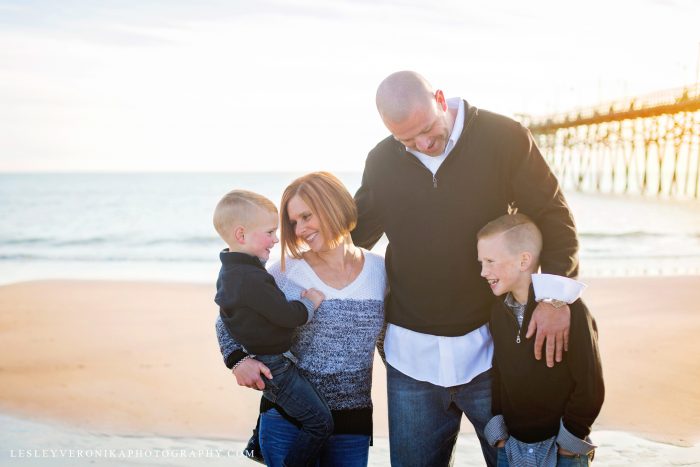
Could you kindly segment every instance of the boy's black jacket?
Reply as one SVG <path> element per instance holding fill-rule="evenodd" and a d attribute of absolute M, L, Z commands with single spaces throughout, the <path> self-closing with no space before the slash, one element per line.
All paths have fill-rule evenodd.
<path fill-rule="evenodd" d="M 307 322 L 309 314 L 305 305 L 299 301 L 288 301 L 277 285 L 272 275 L 267 272 L 258 258 L 243 253 L 231 252 L 225 250 L 220 253 L 222 265 L 217 282 L 217 290 L 215 301 L 220 307 L 221 318 L 232 337 L 245 348 L 248 353 L 257 355 L 282 354 L 290 349 L 291 341 L 295 328 Z"/>
<path fill-rule="evenodd" d="M 592 424 L 599 413 L 604 399 L 604 387 L 600 357 L 597 342 L 597 325 L 584 303 L 580 299 L 570 305 L 571 315 L 569 350 L 564 353 L 563 361 L 550 368 L 546 367 L 546 359 L 536 360 L 534 356 L 534 337 L 526 340 L 525 335 L 535 307 L 534 293 L 531 287 L 519 342 L 517 343 L 518 327 L 516 318 L 500 296 L 492 308 L 490 327 L 495 346 L 493 372 L 492 409 L 494 415 L 502 414 L 510 435 L 525 443 L 538 442 L 557 435 L 561 419 L 569 432 L 582 439 L 590 434 Z"/>

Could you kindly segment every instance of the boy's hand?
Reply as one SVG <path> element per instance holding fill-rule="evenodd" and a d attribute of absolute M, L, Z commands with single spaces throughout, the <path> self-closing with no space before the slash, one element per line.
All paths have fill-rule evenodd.
<path fill-rule="evenodd" d="M 500 440 L 496 443 L 495 447 L 497 448 L 501 448 L 505 447 L 506 441 L 504 440 Z"/>
<path fill-rule="evenodd" d="M 269 379 L 273 379 L 270 371 L 264 364 L 254 359 L 250 358 L 240 363 L 233 372 L 238 384 L 253 389 L 262 390 L 265 388 L 265 384 L 260 375 L 262 374 Z"/>
<path fill-rule="evenodd" d="M 539 361 L 542 357 L 542 348 L 546 339 L 546 361 L 548 367 L 554 367 L 554 361 L 561 362 L 563 357 L 563 351 L 568 350 L 569 333 L 570 325 L 570 307 L 566 305 L 556 308 L 550 303 L 540 302 L 535 309 L 527 330 L 526 338 L 531 338 L 536 333 L 534 348 L 535 358 Z"/>
<path fill-rule="evenodd" d="M 325 300 L 325 295 L 321 292 L 314 288 L 310 288 L 302 292 L 301 296 L 310 299 L 314 306 L 314 311 L 318 308 L 323 300 Z"/>
<path fill-rule="evenodd" d="M 558 447 L 558 454 L 571 457 L 577 456 L 577 454 L 573 452 L 567 450 L 560 447 Z"/>

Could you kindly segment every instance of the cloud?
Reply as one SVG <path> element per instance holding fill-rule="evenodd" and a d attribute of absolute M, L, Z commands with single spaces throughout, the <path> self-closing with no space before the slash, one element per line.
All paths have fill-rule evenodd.
<path fill-rule="evenodd" d="M 0 2 L 0 171 L 12 168 L 63 170 L 314 170 L 360 170 L 368 149 L 386 134 L 373 106 L 375 85 L 387 74 L 398 69 L 417 69 L 450 95 L 460 95 L 476 105 L 507 114 L 518 112 L 544 113 L 592 103 L 628 91 L 634 93 L 675 86 L 681 79 L 677 63 L 688 55 L 694 66 L 698 36 L 686 9 L 667 30 L 661 29 L 675 10 L 650 1 L 634 3 L 627 1 L 607 5 L 602 16 L 602 0 L 580 5 L 578 11 L 554 1 L 527 3 L 498 1 L 478 6 L 455 0 L 438 3 L 414 0 L 324 2 L 320 0 L 241 2 L 219 0 L 189 1 L 32 1 Z M 638 30 L 648 20 L 656 33 L 640 37 Z M 620 20 L 634 6 L 636 21 Z"/>

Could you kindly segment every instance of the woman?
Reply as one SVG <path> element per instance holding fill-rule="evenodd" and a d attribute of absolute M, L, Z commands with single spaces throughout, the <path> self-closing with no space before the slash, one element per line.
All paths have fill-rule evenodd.
<path fill-rule="evenodd" d="M 303 290 L 314 287 L 324 293 L 326 298 L 317 311 L 313 320 L 298 330 L 291 350 L 298 359 L 298 366 L 327 402 L 333 415 L 335 429 L 321 453 L 319 466 L 366 466 L 372 431 L 371 379 L 374 348 L 384 323 L 384 299 L 386 291 L 386 277 L 383 258 L 355 246 L 349 236 L 357 221 L 357 213 L 353 198 L 339 180 L 328 172 L 315 172 L 296 179 L 285 190 L 280 204 L 282 261 L 272 265 L 269 270 L 289 300 L 298 299 Z M 299 429 L 272 403 L 264 398 L 261 404 L 260 441 L 265 462 L 273 467 L 281 464 Z M 217 325 L 221 349 L 228 366 L 237 365 L 234 372 L 239 385 L 260 389 L 264 384 L 260 376 L 268 371 L 263 364 L 247 356 L 222 328 L 220 320 Z"/>

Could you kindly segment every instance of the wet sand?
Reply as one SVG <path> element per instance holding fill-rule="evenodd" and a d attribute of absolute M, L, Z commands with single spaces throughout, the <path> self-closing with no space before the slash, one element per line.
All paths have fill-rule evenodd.
<path fill-rule="evenodd" d="M 86 431 L 122 435 L 244 440 L 249 434 L 256 416 L 259 393 L 237 386 L 231 373 L 223 366 L 213 330 L 217 310 L 213 302 L 214 286 L 171 283 L 76 281 L 39 281 L 0 286 L 0 380 L 0 412 L 22 420 L 66 424 Z M 700 441 L 700 334 L 700 277 L 583 278 L 590 285 L 584 297 L 598 322 L 607 390 L 605 406 L 593 430 L 601 432 L 624 432 L 650 440 L 691 447 Z M 382 363 L 376 360 L 373 392 L 375 404 L 375 435 L 387 437 L 385 381 Z M 471 432 L 465 421 L 464 433 Z"/>

